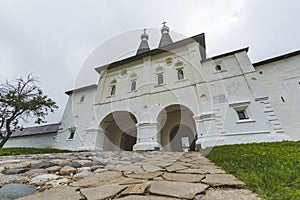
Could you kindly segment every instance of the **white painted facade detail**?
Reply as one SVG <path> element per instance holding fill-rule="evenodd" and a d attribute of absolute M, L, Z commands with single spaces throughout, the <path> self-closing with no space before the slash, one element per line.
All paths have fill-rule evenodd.
<path fill-rule="evenodd" d="M 203 58 L 197 40 L 173 49 L 156 54 L 149 54 L 132 62 L 122 63 L 116 66 L 97 69 L 99 76 L 99 81 L 96 86 L 77 89 L 69 93 L 69 99 L 62 118 L 60 129 L 56 135 L 51 136 L 53 147 L 57 148 L 75 150 L 156 150 L 177 151 L 181 141 L 189 141 L 192 149 L 198 145 L 203 148 L 219 145 L 290 140 L 300 140 L 300 120 L 300 108 L 299 104 L 300 94 L 300 55 L 294 56 L 254 67 L 247 54 L 247 48 L 217 56 L 210 59 Z M 74 137 L 70 138 L 71 131 L 75 129 Z"/>
<path fill-rule="evenodd" d="M 270 77 L 264 81 L 249 59 L 246 50 L 232 53 L 222 57 L 201 62 L 199 43 L 195 42 L 170 52 L 166 52 L 153 56 L 148 56 L 134 62 L 101 71 L 97 90 L 93 92 L 95 97 L 93 105 L 87 104 L 82 108 L 78 105 L 73 108 L 78 110 L 79 117 L 83 114 L 90 119 L 85 118 L 86 122 L 81 121 L 81 125 L 85 124 L 84 128 L 77 125 L 82 138 L 87 138 L 83 142 L 86 149 L 114 150 L 121 149 L 122 137 L 121 133 L 136 127 L 136 142 L 133 146 L 133 150 L 172 150 L 171 129 L 178 124 L 183 124 L 190 128 L 198 143 L 202 148 L 219 145 L 290 140 L 300 140 L 299 134 L 292 137 L 295 133 L 284 119 L 284 126 L 278 116 L 285 116 L 277 106 L 272 104 L 275 93 L 270 94 L 270 89 L 266 86 L 266 82 L 272 82 L 271 74 L 266 74 Z M 120 112 L 127 113 L 135 117 L 135 124 L 125 126 L 116 122 L 109 128 L 104 124 L 111 122 L 112 118 L 108 116 Z M 184 79 L 178 81 L 177 70 L 182 68 L 184 75 Z M 240 119 L 236 111 L 244 111 L 248 119 Z M 131 80 L 136 81 L 136 89 L 131 91 Z M 64 130 L 71 126 L 63 117 Z M 158 84 L 158 75 L 163 75 L 163 83 Z M 115 93 L 111 96 L 111 85 L 115 85 Z M 221 70 L 217 71 L 215 65 L 221 65 Z M 272 68 L 272 66 L 261 66 L 257 68 Z M 87 92 L 79 91 L 77 97 Z M 179 113 L 179 105 L 185 108 Z M 181 117 L 176 116 L 173 112 L 178 112 Z M 117 122 L 118 115 L 114 118 Z M 113 147 L 108 147 L 109 142 Z M 70 115 L 65 115 L 66 119 Z M 66 110 L 71 109 L 67 106 Z"/>

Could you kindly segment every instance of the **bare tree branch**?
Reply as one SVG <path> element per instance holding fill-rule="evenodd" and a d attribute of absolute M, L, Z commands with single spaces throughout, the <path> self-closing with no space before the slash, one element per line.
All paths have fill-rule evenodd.
<path fill-rule="evenodd" d="M 0 148 L 3 146 L 13 132 L 14 131 L 20 128 L 19 121 L 25 121 L 31 117 L 36 118 L 36 123 L 45 122 L 44 117 L 50 112 L 54 112 L 54 109 L 58 108 L 55 102 L 46 95 L 44 95 L 41 89 L 35 85 L 38 79 L 29 74 L 25 80 L 22 77 L 14 79 L 13 81 L 6 80 L 4 84 L 0 84 L 0 134 L 3 138 L 0 144 Z"/>

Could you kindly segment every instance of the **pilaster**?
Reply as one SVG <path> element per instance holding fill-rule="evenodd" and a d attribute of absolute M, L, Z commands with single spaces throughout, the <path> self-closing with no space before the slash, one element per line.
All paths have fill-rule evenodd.
<path fill-rule="evenodd" d="M 157 123 L 155 122 L 143 122 L 137 124 L 137 143 L 133 146 L 133 150 L 138 151 L 156 150 L 160 150 L 161 148 L 161 146 L 158 141 L 160 136 L 157 130 Z"/>
<path fill-rule="evenodd" d="M 103 143 L 105 139 L 105 135 L 104 131 L 100 128 L 96 127 L 91 127 L 86 130 L 86 139 L 84 143 L 87 150 L 93 150 L 102 151 L 103 149 Z"/>

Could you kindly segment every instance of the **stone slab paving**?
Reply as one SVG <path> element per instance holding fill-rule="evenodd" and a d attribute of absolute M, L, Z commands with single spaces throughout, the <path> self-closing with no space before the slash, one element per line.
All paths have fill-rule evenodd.
<path fill-rule="evenodd" d="M 132 200 L 195 199 L 209 200 L 222 199 L 238 199 L 253 200 L 260 199 L 249 190 L 239 189 L 244 183 L 232 176 L 198 153 L 194 152 L 180 153 L 182 152 L 126 152 L 88 152 L 33 155 L 8 156 L 0 157 L 0 187 L 4 188 L 8 187 L 17 188 L 12 191 L 5 190 L 5 200 L 15 199 L 11 196 L 21 197 L 20 200 L 60 199 L 69 200 L 114 199 Z M 32 191 L 37 191 L 33 194 L 28 192 L 28 187 L 23 186 L 29 185 Z"/>

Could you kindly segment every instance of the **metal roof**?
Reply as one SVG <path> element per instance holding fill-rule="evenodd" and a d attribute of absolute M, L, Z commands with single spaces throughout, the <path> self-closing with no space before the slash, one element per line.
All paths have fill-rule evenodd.
<path fill-rule="evenodd" d="M 12 134 L 10 137 L 17 137 L 26 136 L 37 135 L 53 133 L 57 133 L 58 129 L 60 125 L 60 123 L 54 123 L 56 124 L 51 124 L 39 126 L 29 127 L 23 128 L 23 130 L 19 130 L 13 133 Z"/>
<path fill-rule="evenodd" d="M 147 56 L 151 56 L 159 54 L 163 52 L 167 52 L 174 49 L 178 48 L 191 43 L 194 42 L 195 42 L 199 43 L 199 47 L 201 55 L 201 56 L 205 61 L 206 57 L 205 48 L 206 48 L 205 43 L 205 37 L 204 33 L 197 35 L 192 37 L 181 40 L 168 45 L 161 47 L 163 48 L 158 48 L 151 50 L 147 52 L 142 53 L 126 58 L 122 60 L 116 61 L 112 63 L 98 67 L 95 68 L 95 69 L 100 75 L 100 70 L 108 68 L 106 69 L 117 67 L 122 65 L 127 64 L 134 61 L 141 60 L 145 57 Z"/>
<path fill-rule="evenodd" d="M 161 37 L 161 39 L 159 43 L 159 48 L 160 48 L 173 43 L 173 42 L 169 34 L 170 33 L 163 33 Z"/>
<path fill-rule="evenodd" d="M 86 86 L 79 88 L 78 88 L 71 90 L 65 92 L 65 94 L 69 95 L 73 93 L 73 92 L 77 92 L 85 90 L 94 89 L 98 88 L 97 87 L 97 84 L 94 84 Z"/>
<path fill-rule="evenodd" d="M 148 41 L 146 40 L 142 40 L 136 54 L 139 54 L 150 51 L 149 44 L 148 46 Z"/>
<path fill-rule="evenodd" d="M 207 60 L 200 61 L 203 62 L 209 61 L 211 60 L 218 59 L 224 57 L 229 56 L 233 54 L 245 51 L 248 52 L 249 48 L 250 47 L 247 47 L 243 48 L 229 52 L 221 54 L 205 59 Z"/>
<path fill-rule="evenodd" d="M 254 63 L 253 66 L 255 67 L 266 64 L 278 61 L 289 58 L 295 56 L 300 55 L 300 50 L 299 50 L 292 52 L 282 55 L 271 58 L 261 61 Z"/>

